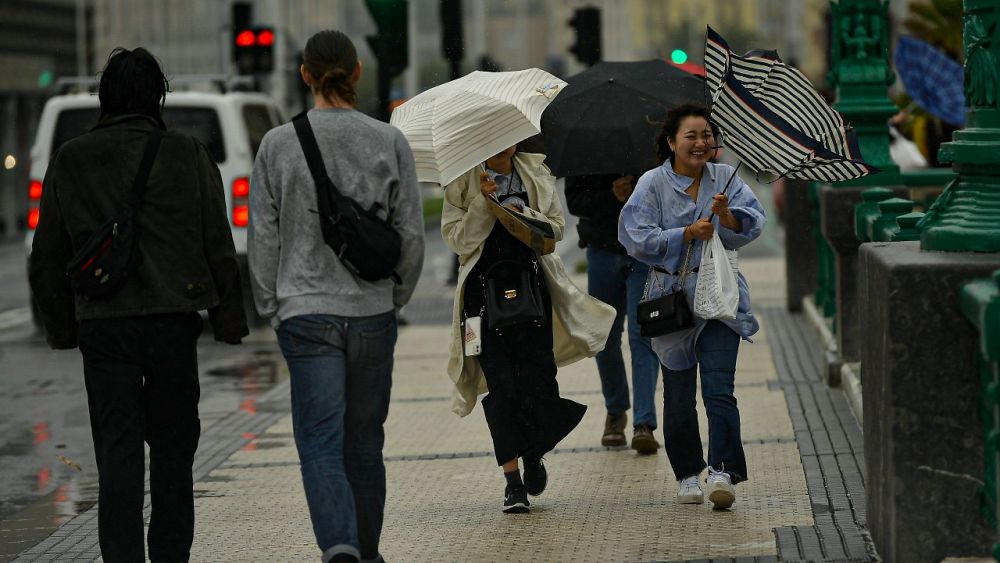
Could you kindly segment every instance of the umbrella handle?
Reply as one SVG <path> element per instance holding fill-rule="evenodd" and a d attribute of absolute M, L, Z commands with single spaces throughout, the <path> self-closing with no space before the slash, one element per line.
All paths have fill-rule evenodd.
<path fill-rule="evenodd" d="M 718 193 L 725 194 L 727 190 L 736 174 L 742 165 L 742 161 L 743 160 L 739 161 L 737 166 L 734 170 L 722 191 Z M 697 239 L 692 238 L 689 242 L 689 250 L 693 247 Z M 710 213 L 707 217 L 710 221 L 713 216 L 714 218 L 714 213 Z"/>
<path fill-rule="evenodd" d="M 740 160 L 737 166 L 734 170 L 727 182 L 727 183 L 721 192 L 718 193 L 725 194 L 733 179 L 737 174 L 738 171 L 742 165 L 742 160 Z M 714 215 L 714 213 L 710 213 L 708 217 L 709 221 Z"/>

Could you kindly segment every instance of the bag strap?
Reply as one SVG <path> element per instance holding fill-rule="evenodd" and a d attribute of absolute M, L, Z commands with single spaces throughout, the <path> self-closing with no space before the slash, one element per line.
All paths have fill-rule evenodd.
<path fill-rule="evenodd" d="M 137 174 L 134 180 L 133 186 L 128 199 L 128 206 L 135 210 L 139 208 L 145 191 L 150 173 L 163 136 L 163 131 L 158 128 L 154 128 L 151 132 L 142 156 Z"/>
<path fill-rule="evenodd" d="M 312 176 L 314 180 L 320 214 L 325 217 L 332 217 L 341 196 L 339 191 L 328 175 L 314 133 L 307 116 L 307 112 L 303 112 L 293 118 L 293 124 Z M 330 189 L 321 189 L 325 185 Z"/>
<path fill-rule="evenodd" d="M 694 239 L 689 244 L 685 256 L 685 258 L 680 271 L 680 278 L 678 282 L 679 286 L 683 289 L 683 284 L 686 277 L 689 272 L 688 268 L 693 248 Z M 659 278 L 655 278 L 655 273 L 658 268 L 656 267 L 650 266 L 648 272 L 642 295 L 640 300 L 645 301 L 648 297 L 648 293 L 652 282 L 654 278 L 662 291 L 663 288 L 659 282 Z"/>

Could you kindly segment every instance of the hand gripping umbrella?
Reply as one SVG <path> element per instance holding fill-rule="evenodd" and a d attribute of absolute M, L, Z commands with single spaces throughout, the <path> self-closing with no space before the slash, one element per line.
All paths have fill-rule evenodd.
<path fill-rule="evenodd" d="M 414 97 L 395 109 L 389 122 L 400 129 L 409 142 L 415 158 L 418 180 L 446 185 L 488 158 L 521 141 L 539 133 L 542 112 L 567 83 L 544 71 L 533 68 L 515 72 L 491 72 L 475 71 L 463 77 L 432 88 Z"/>

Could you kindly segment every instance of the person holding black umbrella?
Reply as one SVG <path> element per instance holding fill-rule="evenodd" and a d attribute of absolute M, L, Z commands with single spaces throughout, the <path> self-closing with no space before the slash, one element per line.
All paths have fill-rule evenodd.
<path fill-rule="evenodd" d="M 654 399 L 659 363 L 648 339 L 640 335 L 636 312 L 649 269 L 648 265 L 629 256 L 617 238 L 618 217 L 635 186 L 636 177 L 632 175 L 602 174 L 566 177 L 566 196 L 569 211 L 580 218 L 577 225 L 581 245 L 587 248 L 588 293 L 616 308 L 616 317 L 605 349 L 596 356 L 596 360 L 607 412 L 601 444 L 605 446 L 624 446 L 627 442 L 624 432 L 629 407 L 628 380 L 622 354 L 621 339 L 626 317 L 628 321 L 628 338 L 631 357 L 634 411 L 634 422 L 631 448 L 642 454 L 654 454 L 660 447 L 653 434 L 657 426 Z"/>
<path fill-rule="evenodd" d="M 708 109 L 686 104 L 670 111 L 656 145 L 663 164 L 643 175 L 623 209 L 619 221 L 618 238 L 631 256 L 653 267 L 654 287 L 664 288 L 667 294 L 683 289 L 693 311 L 698 269 L 683 271 L 688 264 L 700 264 L 703 245 L 697 241 L 709 241 L 716 231 L 726 249 L 738 249 L 759 237 L 766 222 L 765 211 L 749 187 L 736 174 L 732 166 L 712 163 L 718 145 L 710 123 Z M 734 485 L 748 478 L 747 466 L 741 440 L 739 409 L 733 392 L 739 342 L 755 334 L 760 327 L 750 308 L 749 288 L 741 272 L 736 272 L 740 298 L 735 320 L 708 320 L 695 316 L 694 326 L 651 339 L 652 346 L 664 367 L 664 445 L 678 484 L 677 502 L 699 504 L 705 499 L 699 480 L 702 471 L 708 466 L 707 492 L 716 509 L 727 509 L 736 501 Z M 709 421 L 709 456 L 705 463 L 696 409 L 696 378 L 700 368 L 702 395 Z"/>

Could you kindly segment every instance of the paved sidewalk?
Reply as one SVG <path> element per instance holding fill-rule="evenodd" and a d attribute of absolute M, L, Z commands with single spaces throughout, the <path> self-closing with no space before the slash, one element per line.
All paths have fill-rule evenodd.
<path fill-rule="evenodd" d="M 545 459 L 551 481 L 543 496 L 533 498 L 530 515 L 501 514 L 503 479 L 493 457 L 491 440 L 480 407 L 463 419 L 450 413 L 451 382 L 445 374 L 449 326 L 406 326 L 400 332 L 385 452 L 389 491 L 381 550 L 387 561 L 543 561 L 816 560 L 866 561 L 870 550 L 864 536 L 863 484 L 856 466 L 861 436 L 840 392 L 818 387 L 818 367 L 809 359 L 811 334 L 783 309 L 784 262 L 780 259 L 744 260 L 743 264 L 763 326 L 752 344 L 742 344 L 736 383 L 750 480 L 737 486 L 737 502 L 731 510 L 716 512 L 709 505 L 676 505 L 675 480 L 662 449 L 657 456 L 639 457 L 631 450 L 599 447 L 605 412 L 594 360 L 586 360 L 559 370 L 562 393 L 589 407 L 582 424 Z M 269 415 L 270 426 L 256 434 L 246 434 L 223 461 L 216 453 L 214 469 L 196 478 L 197 529 L 191 561 L 317 561 L 320 553 L 313 540 L 294 447 L 286 382 L 258 402 L 258 411 Z M 58 543 L 24 555 L 23 561 L 63 560 L 59 552 L 89 560 L 95 551 L 60 552 Z M 94 517 L 88 526 L 58 531 L 66 538 L 97 535 Z M 703 439 L 707 442 L 707 424 L 701 411 Z M 658 413 L 662 417 L 662 397 L 658 397 Z"/>

